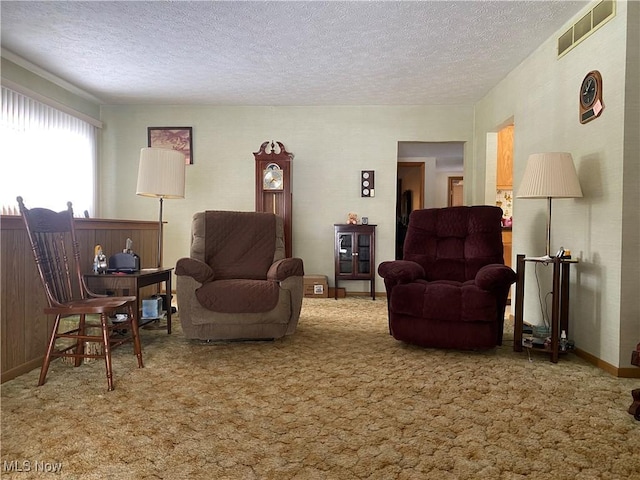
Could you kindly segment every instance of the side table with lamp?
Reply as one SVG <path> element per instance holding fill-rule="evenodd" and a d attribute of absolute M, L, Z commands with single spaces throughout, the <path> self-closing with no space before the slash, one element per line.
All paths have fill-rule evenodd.
<path fill-rule="evenodd" d="M 160 293 L 160 284 L 162 280 L 158 281 L 159 278 L 165 279 L 165 295 L 164 308 L 167 313 L 167 331 L 171 332 L 171 269 L 163 269 L 163 199 L 183 199 L 185 195 L 185 154 L 180 151 L 166 148 L 145 147 L 141 149 L 140 154 L 136 194 L 142 196 L 159 198 L 158 249 L 157 268 L 153 271 L 149 271 L 136 280 L 136 289 L 142 281 L 148 285 L 158 283 L 158 293 Z"/>
<path fill-rule="evenodd" d="M 571 154 L 564 152 L 535 153 L 529 156 L 521 184 L 516 198 L 547 198 L 546 253 L 541 257 L 528 257 L 521 254 L 517 255 L 516 271 L 517 275 L 514 323 L 514 351 L 520 352 L 523 348 L 523 331 L 524 323 L 523 314 L 525 275 L 526 262 L 553 266 L 552 283 L 552 306 L 550 343 L 541 345 L 540 350 L 550 353 L 552 363 L 557 363 L 560 350 L 561 333 L 565 344 L 568 331 L 569 284 L 570 265 L 579 263 L 561 248 L 555 256 L 551 257 L 551 214 L 552 198 L 579 198 L 583 196 Z M 535 345 L 524 345 L 531 348 Z M 566 344 L 562 347 L 566 350 Z"/>
<path fill-rule="evenodd" d="M 164 305 L 167 321 L 167 333 L 171 334 L 171 315 L 172 311 L 171 302 L 171 277 L 173 268 L 163 268 L 163 199 L 184 198 L 185 188 L 185 155 L 177 150 L 150 147 L 141 149 L 140 155 L 136 195 L 159 198 L 159 205 L 157 264 L 157 268 L 146 268 L 127 273 L 118 272 L 85 274 L 85 280 L 89 288 L 97 292 L 127 292 L 136 296 L 135 308 L 139 313 L 144 310 L 141 306 L 143 302 L 140 298 L 140 290 L 146 286 L 158 284 L 157 293 L 161 293 L 160 284 L 165 283 Z M 141 326 L 158 320 L 161 312 L 157 309 L 157 315 L 145 318 L 143 314 L 139 322 Z"/>

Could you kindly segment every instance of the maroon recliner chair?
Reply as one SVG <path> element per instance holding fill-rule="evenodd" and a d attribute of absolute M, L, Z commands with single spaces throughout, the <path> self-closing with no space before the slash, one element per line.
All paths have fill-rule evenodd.
<path fill-rule="evenodd" d="M 502 343 L 505 308 L 510 287 L 516 280 L 516 273 L 504 264 L 501 221 L 502 209 L 492 206 L 467 206 L 417 210 L 411 213 L 403 250 L 403 260 L 387 261 L 379 264 L 378 273 L 384 279 L 387 295 L 390 334 L 398 340 L 427 347 L 460 349 L 467 350 L 492 348 Z"/>

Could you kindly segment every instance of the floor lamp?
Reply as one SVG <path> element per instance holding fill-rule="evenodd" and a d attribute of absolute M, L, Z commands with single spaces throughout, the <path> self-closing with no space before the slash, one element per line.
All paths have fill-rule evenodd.
<path fill-rule="evenodd" d="M 157 263 L 158 268 L 162 268 L 163 250 L 163 198 L 171 199 L 184 198 L 185 190 L 185 155 L 176 150 L 157 148 L 141 148 L 137 184 L 137 195 L 159 198 L 160 205 L 159 212 L 159 229 Z"/>
<path fill-rule="evenodd" d="M 522 181 L 516 197 L 521 198 L 546 198 L 548 205 L 547 215 L 546 252 L 545 259 L 551 259 L 551 198 L 577 198 L 583 196 L 571 153 L 561 152 L 533 154 L 529 156 Z"/>

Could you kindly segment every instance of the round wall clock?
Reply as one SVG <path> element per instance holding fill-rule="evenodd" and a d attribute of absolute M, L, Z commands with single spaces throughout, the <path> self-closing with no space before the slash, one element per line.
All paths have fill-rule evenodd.
<path fill-rule="evenodd" d="M 580 123 L 584 124 L 598 117 L 602 113 L 604 106 L 602 95 L 602 78 L 599 71 L 595 70 L 588 73 L 583 80 L 580 87 L 579 98 L 579 103 Z"/>

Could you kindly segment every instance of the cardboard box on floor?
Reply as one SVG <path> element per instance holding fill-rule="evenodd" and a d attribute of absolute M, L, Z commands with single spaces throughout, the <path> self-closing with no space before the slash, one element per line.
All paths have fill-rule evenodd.
<path fill-rule="evenodd" d="M 304 275 L 304 297 L 309 298 L 328 298 L 329 291 L 328 282 L 327 276 L 321 275 Z"/>

